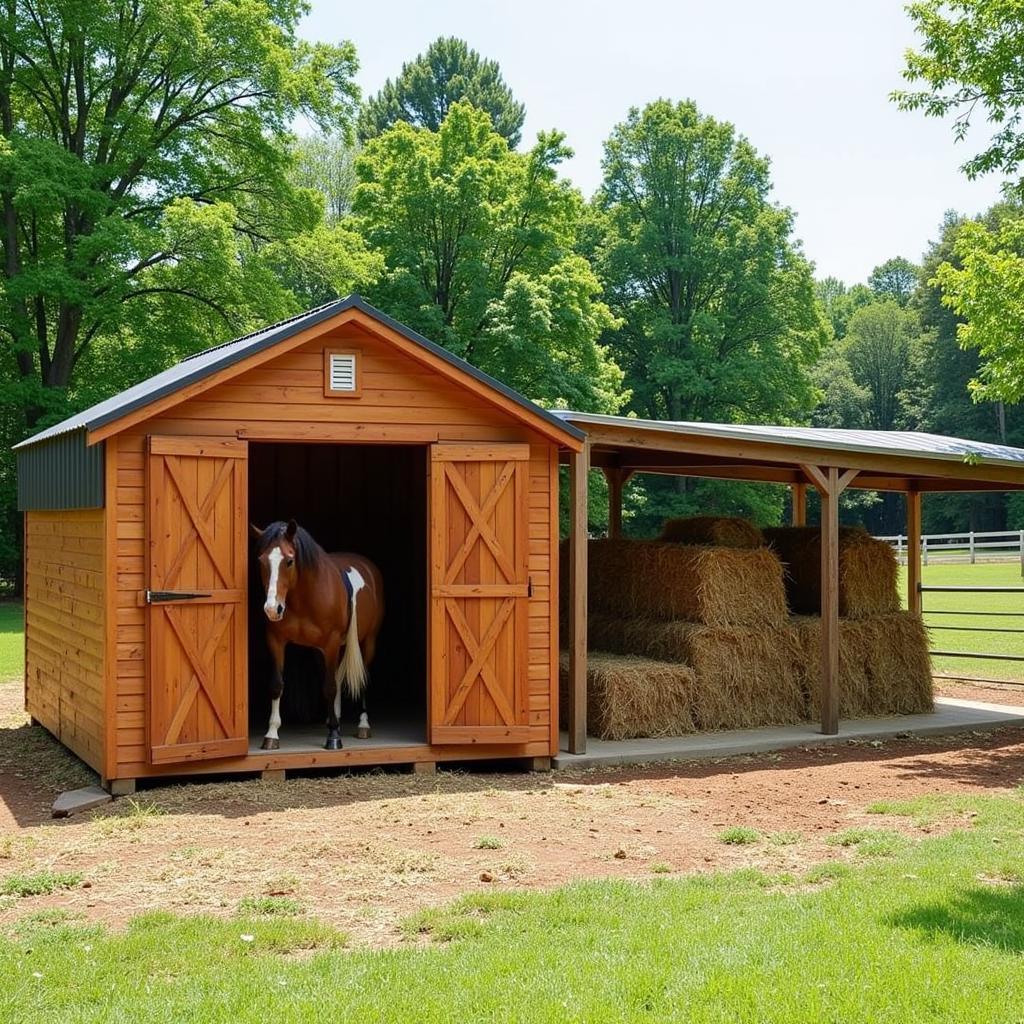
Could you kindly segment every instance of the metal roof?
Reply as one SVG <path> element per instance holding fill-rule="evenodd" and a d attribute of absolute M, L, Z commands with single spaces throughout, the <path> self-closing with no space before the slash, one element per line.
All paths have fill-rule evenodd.
<path fill-rule="evenodd" d="M 206 349 L 188 357 L 168 369 L 133 386 L 26 439 L 14 447 L 19 449 L 77 430 L 94 430 L 207 377 L 252 355 L 261 352 L 298 333 L 352 309 L 356 309 L 380 322 L 469 376 L 514 402 L 528 412 L 543 419 L 564 433 L 581 440 L 586 436 L 583 431 L 532 402 L 511 388 L 375 308 L 355 293 L 240 338 Z"/>
<path fill-rule="evenodd" d="M 868 430 L 670 421 L 660 421 L 560 410 L 556 410 L 553 415 L 584 430 L 591 426 L 628 427 L 633 430 L 752 441 L 760 444 L 784 443 L 811 448 L 871 454 L 899 455 L 961 463 L 982 460 L 987 465 L 1002 465 L 1024 470 L 1024 450 L 1008 446 L 920 432 Z"/>

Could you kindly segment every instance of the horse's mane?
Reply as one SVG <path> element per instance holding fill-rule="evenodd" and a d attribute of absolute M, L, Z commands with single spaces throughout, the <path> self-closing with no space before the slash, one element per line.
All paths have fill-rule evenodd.
<path fill-rule="evenodd" d="M 300 572 L 312 567 L 325 552 L 308 531 L 297 525 L 295 535 L 290 539 L 295 551 L 297 565 Z M 269 524 L 262 532 L 256 543 L 257 554 L 261 555 L 275 543 L 284 537 L 287 531 L 288 524 L 283 521 L 276 521 Z"/>

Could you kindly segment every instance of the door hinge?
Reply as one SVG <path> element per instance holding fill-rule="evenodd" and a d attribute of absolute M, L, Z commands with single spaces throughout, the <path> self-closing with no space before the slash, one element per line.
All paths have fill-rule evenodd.
<path fill-rule="evenodd" d="M 152 604 L 169 602 L 181 600 L 189 600 L 212 597 L 212 593 L 205 592 L 168 591 L 150 590 L 145 590 L 145 599 L 147 604 Z"/>

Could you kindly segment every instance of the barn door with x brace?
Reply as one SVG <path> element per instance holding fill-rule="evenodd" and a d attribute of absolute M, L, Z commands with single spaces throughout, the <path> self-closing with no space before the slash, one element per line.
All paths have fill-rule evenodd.
<path fill-rule="evenodd" d="M 215 438 L 150 436 L 147 463 L 147 589 L 144 596 L 148 607 L 148 739 L 152 763 L 173 763 L 247 754 L 247 442 Z"/>
<path fill-rule="evenodd" d="M 527 497 L 529 446 L 506 444 L 484 445 L 436 444 L 431 449 L 431 636 L 430 737 L 431 743 L 524 743 L 530 738 L 526 669 L 529 585 L 527 555 Z"/>

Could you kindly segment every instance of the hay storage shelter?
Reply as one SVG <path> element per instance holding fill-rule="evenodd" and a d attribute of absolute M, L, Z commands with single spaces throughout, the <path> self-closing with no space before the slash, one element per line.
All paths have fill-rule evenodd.
<path fill-rule="evenodd" d="M 505 757 L 546 759 L 557 750 L 557 574 L 551 570 L 558 540 L 558 452 L 581 450 L 584 434 L 353 296 L 198 355 L 18 445 L 19 507 L 25 512 L 26 706 L 29 714 L 90 765 L 113 791 L 130 792 L 137 778 L 160 775 Z M 248 526 L 294 517 L 328 550 L 359 550 L 380 564 L 386 584 L 386 618 L 369 690 L 373 740 L 349 739 L 340 751 L 323 751 L 322 709 L 313 704 L 302 727 L 288 721 L 289 693 L 320 689 L 321 669 L 298 661 L 286 663 L 285 719 L 279 752 L 259 750 L 269 699 L 257 574 L 254 570 Z"/>
<path fill-rule="evenodd" d="M 586 753 L 588 688 L 588 475 L 590 468 L 602 470 L 608 481 L 610 538 L 621 537 L 623 487 L 633 475 L 647 473 L 786 484 L 791 488 L 793 526 L 805 525 L 807 486 L 815 488 L 821 498 L 820 581 L 820 617 L 815 645 L 821 649 L 817 697 L 811 702 L 819 709 L 822 734 L 836 735 L 840 728 L 840 554 L 839 497 L 846 488 L 904 492 L 907 511 L 907 610 L 919 618 L 922 610 L 920 533 L 922 493 L 947 491 L 1024 490 L 1024 449 L 914 432 L 654 421 L 560 410 L 558 418 L 587 432 L 584 448 L 562 453 L 570 469 L 570 531 L 563 584 L 568 590 L 566 636 L 568 655 L 564 682 L 569 754 Z M 656 591 L 648 596 L 650 602 L 664 600 Z"/>

